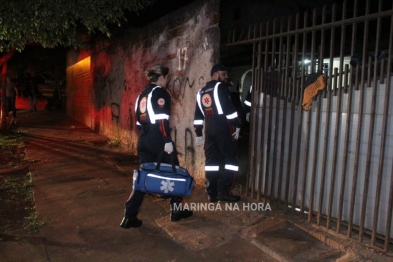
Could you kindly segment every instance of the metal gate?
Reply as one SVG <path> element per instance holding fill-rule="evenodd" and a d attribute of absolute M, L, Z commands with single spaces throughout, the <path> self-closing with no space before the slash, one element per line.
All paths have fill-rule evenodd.
<path fill-rule="evenodd" d="M 371 4 L 367 1 L 359 3 L 346 1 L 341 5 L 325 6 L 322 10 L 314 9 L 311 15 L 307 13 L 250 26 L 247 31 L 239 32 L 235 30 L 230 33 L 227 46 L 253 44 L 253 62 L 252 99 L 248 180 L 247 193 L 259 200 L 280 202 L 295 212 L 306 215 L 309 221 L 368 244 L 377 249 L 388 253 L 392 243 L 393 169 L 393 64 L 393 9 L 391 0 Z M 303 91 L 309 75 L 315 73 L 323 74 L 326 85 L 314 98 L 311 109 L 307 111 L 302 109 Z"/>

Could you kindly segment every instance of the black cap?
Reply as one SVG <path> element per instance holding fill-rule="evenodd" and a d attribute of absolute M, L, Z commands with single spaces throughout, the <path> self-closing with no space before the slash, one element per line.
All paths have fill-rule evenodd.
<path fill-rule="evenodd" d="M 227 68 L 221 64 L 217 64 L 213 66 L 211 70 L 211 77 L 215 72 L 220 71 L 227 71 Z"/>

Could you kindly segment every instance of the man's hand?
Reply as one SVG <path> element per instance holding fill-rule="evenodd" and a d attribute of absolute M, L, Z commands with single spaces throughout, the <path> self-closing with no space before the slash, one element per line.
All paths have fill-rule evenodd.
<path fill-rule="evenodd" d="M 173 143 L 171 142 L 167 142 L 169 143 L 166 143 L 164 147 L 164 151 L 168 153 L 169 154 L 171 154 L 173 151 Z"/>
<path fill-rule="evenodd" d="M 238 140 L 240 131 L 240 128 L 236 128 L 236 131 L 231 135 L 235 138 L 234 139 Z"/>
<path fill-rule="evenodd" d="M 203 137 L 202 136 L 200 137 L 196 137 L 196 145 L 199 146 L 203 145 L 204 143 Z"/>

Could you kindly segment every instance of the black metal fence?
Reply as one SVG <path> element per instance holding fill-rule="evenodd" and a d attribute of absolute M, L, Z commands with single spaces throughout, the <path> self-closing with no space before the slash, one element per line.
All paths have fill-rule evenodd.
<path fill-rule="evenodd" d="M 228 36 L 228 45 L 253 44 L 253 86 L 248 181 L 248 193 L 260 200 L 281 202 L 296 212 L 304 214 L 313 222 L 388 253 L 392 243 L 393 171 L 393 73 L 393 6 L 392 1 L 360 2 L 356 0 L 310 12 L 250 26 L 247 31 L 238 32 L 234 30 Z M 326 87 L 315 96 L 310 111 L 302 110 L 303 93 L 308 76 L 316 72 L 323 73 Z"/>

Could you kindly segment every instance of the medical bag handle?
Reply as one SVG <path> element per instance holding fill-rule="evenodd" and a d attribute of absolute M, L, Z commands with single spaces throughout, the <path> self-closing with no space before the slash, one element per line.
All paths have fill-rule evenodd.
<path fill-rule="evenodd" d="M 175 152 L 173 152 L 169 155 L 171 155 L 171 162 L 172 168 L 174 173 L 177 173 L 175 162 Z M 161 151 L 159 155 L 157 160 L 157 164 L 155 169 L 158 170 L 160 170 L 161 161 L 162 155 L 164 151 Z"/>

